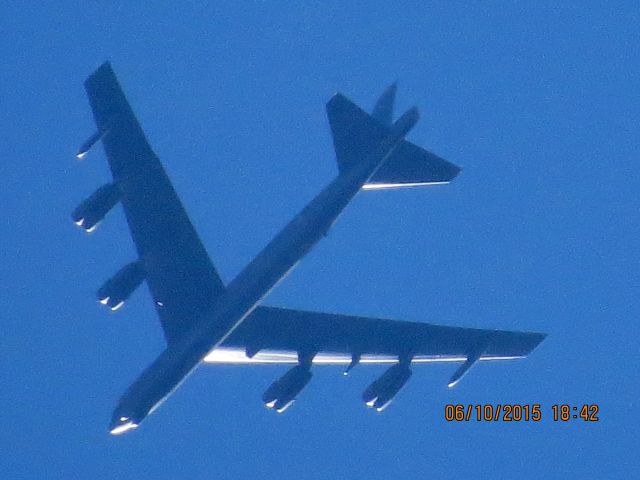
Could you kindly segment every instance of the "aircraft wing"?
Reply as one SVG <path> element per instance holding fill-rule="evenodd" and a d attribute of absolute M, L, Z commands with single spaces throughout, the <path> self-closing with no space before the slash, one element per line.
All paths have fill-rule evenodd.
<path fill-rule="evenodd" d="M 313 362 L 321 364 L 349 364 L 354 360 L 364 363 L 395 363 L 400 358 L 411 358 L 413 362 L 454 361 L 499 360 L 525 357 L 545 338 L 546 334 L 523 332 L 453 327 L 406 321 L 401 321 L 302 311 L 271 307 L 258 307 L 219 348 L 211 352 L 204 360 L 209 363 L 297 363 L 299 353 L 315 355 Z"/>
<path fill-rule="evenodd" d="M 81 149 L 79 159 L 90 146 L 91 141 L 102 140 L 113 178 L 113 184 L 121 202 L 139 258 L 137 273 L 146 279 L 159 315 L 167 341 L 171 342 L 185 331 L 201 312 L 207 309 L 225 289 L 161 164 L 149 144 L 109 64 L 105 63 L 86 80 L 85 86 L 99 131 L 88 141 L 86 150 Z M 120 282 L 127 283 L 126 267 L 121 271 Z M 119 280 L 117 274 L 112 281 Z"/>

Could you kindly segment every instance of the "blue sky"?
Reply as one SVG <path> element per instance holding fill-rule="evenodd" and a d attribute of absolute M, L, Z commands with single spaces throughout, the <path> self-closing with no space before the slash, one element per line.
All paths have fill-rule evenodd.
<path fill-rule="evenodd" d="M 638 419 L 639 213 L 638 126 L 640 118 L 640 9 L 635 2 L 587 2 L 562 6 L 554 2 L 488 2 L 471 7 L 464 2 L 409 3 L 398 9 L 393 2 L 217 3 L 209 7 L 168 2 L 151 7 L 120 2 L 6 3 L 0 7 L 0 92 L 3 139 L 0 143 L 2 186 L 0 325 L 0 477 L 5 478 L 296 478 L 514 478 L 632 478 L 638 475 Z M 118 314 L 108 314 L 95 303 L 94 291 L 135 254 L 119 208 L 89 238 L 73 226 L 68 213 L 109 177 L 103 153 L 97 148 L 80 164 L 73 154 L 94 127 L 81 82 L 106 59 L 110 60 L 138 117 L 167 170 L 222 277 L 228 282 L 337 172 L 323 104 L 339 89 L 368 109 L 385 86 L 397 79 L 399 110 L 418 104 L 423 118 L 408 138 L 465 168 L 451 186 L 359 194 L 330 234 L 266 300 L 266 304 L 474 327 L 533 330 L 550 335 L 527 360 L 480 365 L 452 391 L 445 387 L 452 365 L 421 366 L 390 408 L 378 416 L 361 406 L 360 393 L 382 370 L 360 367 L 347 380 L 331 367 L 319 368 L 296 404 L 281 417 L 263 409 L 260 396 L 284 367 L 203 367 L 134 434 L 113 439 L 105 430 L 119 395 L 165 346 L 147 291 L 138 292 Z M 448 423 L 443 420 L 445 403 L 541 403 L 544 417 L 540 423 Z M 599 404 L 601 422 L 558 424 L 551 419 L 552 404 Z"/>

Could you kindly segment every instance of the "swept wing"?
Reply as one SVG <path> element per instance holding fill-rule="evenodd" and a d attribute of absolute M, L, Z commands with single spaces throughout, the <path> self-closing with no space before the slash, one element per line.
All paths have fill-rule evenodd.
<path fill-rule="evenodd" d="M 212 351 L 204 361 L 211 363 L 297 363 L 299 351 L 314 355 L 314 363 L 325 364 L 348 364 L 355 358 L 364 363 L 392 363 L 403 357 L 410 356 L 413 362 L 448 361 L 465 361 L 469 356 L 479 355 L 479 360 L 505 360 L 525 357 L 545 338 L 545 334 L 528 332 L 453 327 L 423 323 L 304 311 L 263 306 L 257 308 L 219 349 Z"/>
<path fill-rule="evenodd" d="M 200 313 L 207 310 L 225 289 L 158 158 L 151 148 L 123 93 L 110 65 L 106 62 L 86 80 L 85 86 L 113 177 L 113 183 L 119 191 L 122 205 L 139 258 L 141 268 L 149 287 L 167 339 L 169 344 L 187 330 Z"/>

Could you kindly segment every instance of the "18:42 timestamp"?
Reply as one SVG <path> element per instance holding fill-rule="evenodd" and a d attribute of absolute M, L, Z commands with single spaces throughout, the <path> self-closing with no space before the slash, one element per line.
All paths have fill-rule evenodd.
<path fill-rule="evenodd" d="M 565 421 L 580 419 L 584 421 L 594 422 L 599 421 L 598 415 L 599 409 L 598 405 L 594 404 L 585 404 L 581 406 L 575 406 L 567 404 L 554 404 L 552 407 L 554 421 L 558 421 L 567 422 Z"/>

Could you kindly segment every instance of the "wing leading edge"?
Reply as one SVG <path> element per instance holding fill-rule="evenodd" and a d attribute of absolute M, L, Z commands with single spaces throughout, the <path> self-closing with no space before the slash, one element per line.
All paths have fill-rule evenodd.
<path fill-rule="evenodd" d="M 101 139 L 113 177 L 113 184 L 119 195 L 139 258 L 137 264 L 148 284 L 156 306 L 167 341 L 171 343 L 190 327 L 200 313 L 208 309 L 225 288 L 206 252 L 173 187 L 156 155 L 152 150 L 109 64 L 105 63 L 86 80 L 85 86 L 98 129 L 97 133 L 88 141 Z M 85 153 L 82 149 L 79 157 Z"/>

